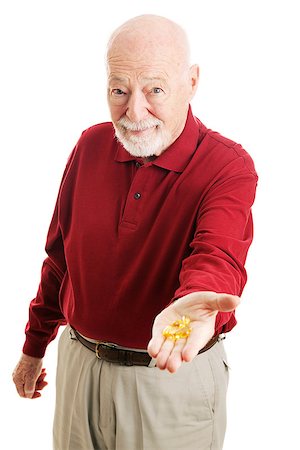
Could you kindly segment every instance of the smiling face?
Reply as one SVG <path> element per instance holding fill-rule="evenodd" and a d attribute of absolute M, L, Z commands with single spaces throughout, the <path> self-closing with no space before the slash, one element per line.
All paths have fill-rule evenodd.
<path fill-rule="evenodd" d="M 128 152 L 135 156 L 146 157 L 159 155 L 174 142 L 181 133 L 184 127 L 190 101 L 196 90 L 198 79 L 198 66 L 188 67 L 188 45 L 183 31 L 175 24 L 166 19 L 155 16 L 142 16 L 128 22 L 113 35 L 108 48 L 107 68 L 108 72 L 108 102 L 116 135 Z"/>

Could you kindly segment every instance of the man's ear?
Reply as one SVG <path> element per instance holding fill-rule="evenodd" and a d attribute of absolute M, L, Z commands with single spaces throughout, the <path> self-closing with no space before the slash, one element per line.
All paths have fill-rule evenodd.
<path fill-rule="evenodd" d="M 193 98 L 197 90 L 198 85 L 199 81 L 200 71 L 199 66 L 195 64 L 190 67 L 189 71 L 190 89 L 191 87 L 190 94 L 190 100 Z"/>

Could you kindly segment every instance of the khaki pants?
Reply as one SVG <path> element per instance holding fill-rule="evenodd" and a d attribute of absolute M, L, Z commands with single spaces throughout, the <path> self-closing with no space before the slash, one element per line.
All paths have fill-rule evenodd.
<path fill-rule="evenodd" d="M 228 380 L 228 368 L 222 341 L 218 343 L 205 353 L 198 355 L 191 363 L 185 363 L 174 375 L 155 367 L 121 366 L 100 360 L 80 343 L 70 338 L 70 328 L 66 327 L 60 338 L 58 355 L 56 408 L 54 423 L 54 450 L 221 450 L 226 426 L 226 395 Z"/>

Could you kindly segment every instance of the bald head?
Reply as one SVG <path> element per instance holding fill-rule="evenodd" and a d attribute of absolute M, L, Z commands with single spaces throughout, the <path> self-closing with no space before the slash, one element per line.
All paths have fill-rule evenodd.
<path fill-rule="evenodd" d="M 109 41 L 107 55 L 108 95 L 108 101 L 117 138 L 132 155 L 143 157 L 158 156 L 170 146 L 179 136 L 185 125 L 190 101 L 196 91 L 199 73 L 198 66 L 189 67 L 189 46 L 186 34 L 180 26 L 163 17 L 151 15 L 144 15 L 133 18 L 122 25 L 114 32 Z"/>
<path fill-rule="evenodd" d="M 133 18 L 127 21 L 114 31 L 108 43 L 107 50 L 107 57 L 108 63 L 113 58 L 115 53 L 119 51 L 138 60 L 148 57 L 150 63 L 155 58 L 166 58 L 177 65 L 187 68 L 190 62 L 190 50 L 187 36 L 183 28 L 174 22 L 164 17 L 155 15 L 142 15 Z"/>

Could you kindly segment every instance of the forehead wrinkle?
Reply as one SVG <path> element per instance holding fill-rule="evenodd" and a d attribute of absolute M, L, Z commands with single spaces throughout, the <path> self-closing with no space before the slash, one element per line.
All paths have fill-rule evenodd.
<path fill-rule="evenodd" d="M 134 71 L 157 73 L 161 73 L 166 74 L 168 70 L 178 70 L 184 63 L 184 59 L 179 56 L 178 52 L 174 52 L 171 48 L 169 51 L 166 47 L 152 47 L 152 49 L 146 52 L 135 49 L 129 52 L 130 44 L 126 45 L 123 41 L 121 47 L 113 47 L 110 54 L 107 57 L 107 71 L 119 72 Z"/>
<path fill-rule="evenodd" d="M 111 82 L 129 83 L 136 80 L 141 83 L 156 82 L 165 83 L 169 78 L 167 72 L 161 71 L 154 72 L 152 67 L 152 73 L 146 73 L 144 69 L 142 71 L 138 72 L 134 69 L 130 71 L 123 73 L 120 69 L 120 73 L 116 72 L 111 72 L 108 77 L 108 81 Z"/>
<path fill-rule="evenodd" d="M 151 75 L 147 76 L 141 75 L 138 77 L 141 81 L 145 82 L 149 82 L 160 81 L 158 82 L 164 81 L 168 78 L 166 73 L 164 76 L 158 76 L 154 75 L 154 76 Z"/>
<path fill-rule="evenodd" d="M 117 50 L 113 48 L 114 52 L 107 58 L 107 69 L 109 73 L 118 73 L 122 74 L 125 72 L 129 72 L 133 71 L 142 73 L 143 72 L 147 72 L 156 76 L 156 74 L 165 74 L 171 60 L 170 54 L 164 55 L 157 57 L 157 55 L 146 56 L 143 54 L 138 54 L 138 55 L 134 52 L 129 53 L 127 47 Z"/>

